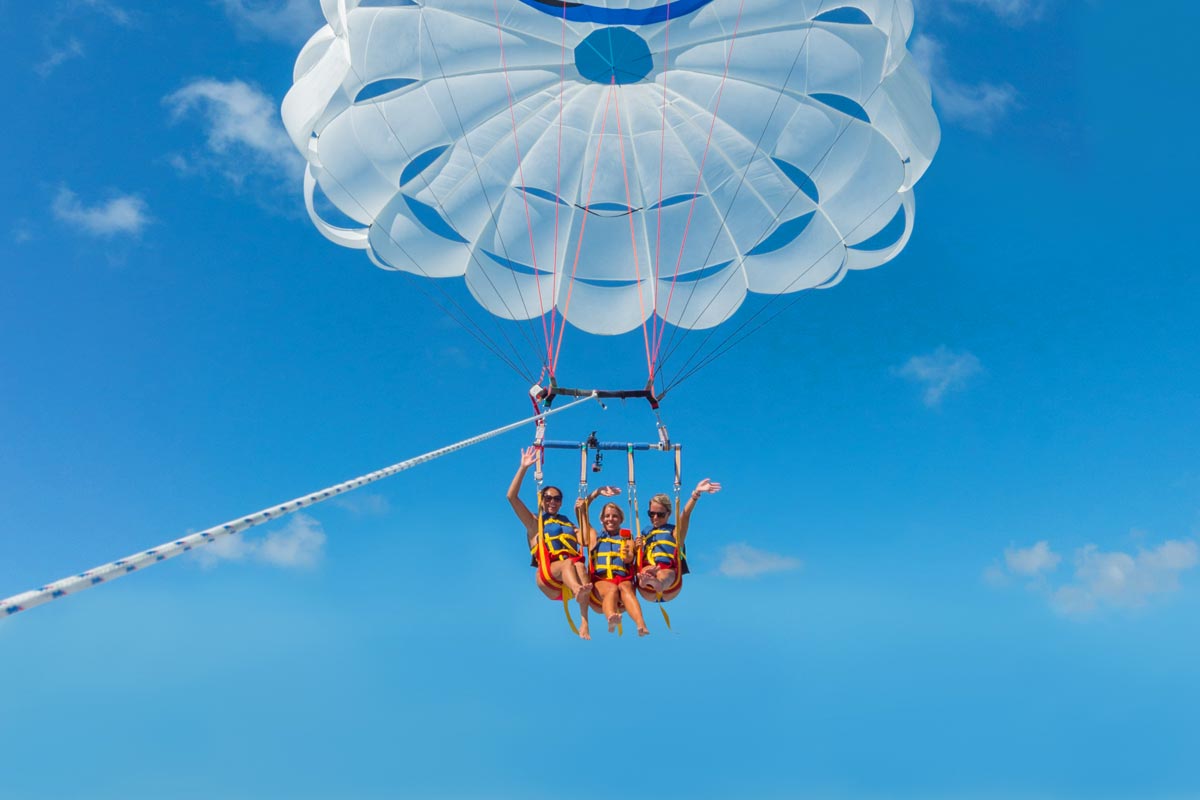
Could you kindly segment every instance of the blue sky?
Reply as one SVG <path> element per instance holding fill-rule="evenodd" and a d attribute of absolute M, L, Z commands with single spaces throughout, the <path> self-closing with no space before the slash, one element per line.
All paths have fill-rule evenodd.
<path fill-rule="evenodd" d="M 1139 28 L 1114 4 L 1052 0 L 921 0 L 913 48 L 930 72 L 944 132 L 938 156 L 917 189 L 917 232 L 900 258 L 827 291 L 805 293 L 777 319 L 670 395 L 663 414 L 684 449 L 687 482 L 711 475 L 727 488 L 700 502 L 689 547 L 694 573 L 672 611 L 675 635 L 651 615 L 652 636 L 572 640 L 558 608 L 535 592 L 517 524 L 502 497 L 526 437 L 513 433 L 248 534 L 241 546 L 181 559 L 0 622 L 0 797 L 549 797 L 593 783 L 597 760 L 628 757 L 665 796 L 845 798 L 1182 798 L 1200 795 L 1196 769 L 1200 503 L 1200 286 L 1189 241 L 1197 158 L 1191 145 L 1195 8 Z M 0 252 L 0 596 L 15 593 L 518 419 L 529 409 L 520 380 L 445 319 L 407 281 L 323 240 L 303 215 L 297 169 L 276 115 L 300 44 L 321 23 L 315 2 L 227 0 L 172 7 L 118 0 L 53 0 L 39 8 L 1 0 L 9 107 Z M 569 411 L 551 422 L 555 437 L 651 438 L 653 418 L 642 407 Z M 640 338 L 567 337 L 574 374 L 614 381 L 637 372 Z M 668 484 L 669 468 L 645 458 L 643 492 Z M 570 493 L 575 463 L 567 456 L 550 466 Z M 656 744 L 645 720 L 661 719 L 668 741 Z"/>

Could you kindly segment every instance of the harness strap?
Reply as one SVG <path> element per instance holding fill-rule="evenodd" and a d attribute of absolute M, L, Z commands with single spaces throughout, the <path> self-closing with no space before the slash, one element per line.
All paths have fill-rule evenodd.
<path fill-rule="evenodd" d="M 561 590 L 561 594 L 564 612 L 569 626 L 572 632 L 578 636 L 579 634 L 578 628 L 574 622 L 569 609 L 569 602 L 574 596 L 570 589 L 563 585 Z"/>
<path fill-rule="evenodd" d="M 569 627 L 576 636 L 580 633 L 572 618 L 569 608 L 569 600 L 573 598 L 573 593 L 564 583 L 555 580 L 547 560 L 548 556 L 548 548 L 546 544 L 544 527 L 545 515 L 540 508 L 540 496 L 539 499 L 538 532 L 537 547 L 538 569 L 544 582 L 549 586 L 558 590 L 562 599 L 564 611 Z"/>

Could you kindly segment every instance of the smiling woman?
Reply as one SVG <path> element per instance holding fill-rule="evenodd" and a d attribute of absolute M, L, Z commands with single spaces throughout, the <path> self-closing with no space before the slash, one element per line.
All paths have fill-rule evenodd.
<path fill-rule="evenodd" d="M 377 266 L 428 277 L 462 277 L 475 300 L 492 315 L 511 320 L 542 320 L 542 344 L 531 341 L 543 372 L 554 374 L 566 321 L 589 333 L 612 335 L 642 328 L 651 379 L 656 375 L 667 325 L 683 330 L 713 328 L 732 316 L 750 293 L 778 295 L 837 284 L 848 270 L 878 266 L 901 252 L 913 228 L 913 186 L 929 164 L 940 140 L 927 84 L 904 49 L 913 24 L 911 0 L 672 0 L 411 0 L 401 3 L 325 2 L 328 22 L 302 50 L 282 114 L 291 138 L 308 163 L 305 186 L 310 215 L 321 232 L 339 244 L 364 250 Z M 360 227 L 336 227 L 315 210 L 320 193 Z"/>

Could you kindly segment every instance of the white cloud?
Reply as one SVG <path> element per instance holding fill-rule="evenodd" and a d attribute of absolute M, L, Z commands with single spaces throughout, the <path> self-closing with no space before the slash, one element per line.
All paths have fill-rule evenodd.
<path fill-rule="evenodd" d="M 33 69 L 41 78 L 46 78 L 56 69 L 64 63 L 70 60 L 84 57 L 85 50 L 81 42 L 76 37 L 69 37 L 63 43 L 47 47 L 47 53 L 43 60 L 34 65 Z"/>
<path fill-rule="evenodd" d="M 303 162 L 280 123 L 276 101 L 262 91 L 240 80 L 220 81 L 209 77 L 192 81 L 164 99 L 174 119 L 178 120 L 194 111 L 202 114 L 206 127 L 206 141 L 211 160 L 210 164 L 239 186 L 252 173 L 268 174 L 281 179 L 293 180 L 302 172 Z M 182 172 L 196 169 L 195 160 L 176 155 L 170 160 Z"/>
<path fill-rule="evenodd" d="M 1027 578 L 1029 589 L 1045 594 L 1055 611 L 1070 616 L 1083 615 L 1103 607 L 1137 607 L 1145 604 L 1151 596 L 1177 591 L 1180 587 L 1180 575 L 1196 567 L 1200 560 L 1200 547 L 1191 540 L 1169 540 L 1155 548 L 1138 547 L 1133 553 L 1119 551 L 1103 552 L 1093 543 L 1076 550 L 1073 558 L 1074 572 L 1069 580 L 1051 584 L 1048 577 L 1062 559 L 1051 550 L 1048 542 L 1040 541 L 1028 549 L 1009 548 L 1005 550 L 1005 570 L 995 564 L 984 571 L 984 580 L 994 586 L 1004 586 L 1012 575 Z"/>
<path fill-rule="evenodd" d="M 1017 25 L 1038 18 L 1045 12 L 1050 0 L 918 0 L 917 6 L 922 15 L 932 13 L 950 17 L 957 17 L 965 9 L 975 9 L 985 11 L 1011 24 Z"/>
<path fill-rule="evenodd" d="M 1102 552 L 1092 543 L 1076 551 L 1074 581 L 1055 592 L 1052 601 L 1056 609 L 1067 614 L 1085 613 L 1103 605 L 1134 607 L 1144 605 L 1150 596 L 1179 590 L 1179 574 L 1194 568 L 1200 559 L 1196 542 L 1169 540 L 1156 548 L 1149 550 L 1139 548 L 1136 553 Z"/>
<path fill-rule="evenodd" d="M 258 34 L 273 40 L 294 43 L 306 41 L 325 21 L 319 10 L 319 4 L 314 0 L 220 0 L 227 14 L 243 32 Z"/>
<path fill-rule="evenodd" d="M 46 56 L 32 67 L 41 78 L 46 78 L 65 62 L 85 57 L 86 51 L 80 36 L 95 32 L 93 23 L 96 17 L 101 17 L 123 28 L 130 28 L 135 26 L 135 16 L 111 0 L 67 0 L 50 9 L 42 8 L 43 31 Z M 69 26 L 70 34 L 65 33 Z"/>
<path fill-rule="evenodd" d="M 799 559 L 759 550 L 743 543 L 735 543 L 725 547 L 722 561 L 718 570 L 725 576 L 739 578 L 752 578 L 763 574 L 795 570 L 801 567 L 802 563 Z"/>
<path fill-rule="evenodd" d="M 1060 556 L 1051 550 L 1047 541 L 1043 540 L 1028 548 L 1016 548 L 1010 547 L 1005 550 L 1005 563 L 1008 569 L 1013 573 L 1024 576 L 1033 576 L 1046 572 L 1054 570 L 1061 560 Z"/>
<path fill-rule="evenodd" d="M 933 352 L 926 355 L 912 357 L 902 366 L 895 370 L 896 374 L 921 384 L 924 388 L 923 400 L 926 406 L 933 407 L 939 406 L 943 398 L 948 392 L 964 389 L 971 377 L 981 372 L 982 368 L 978 359 L 970 352 L 954 352 L 944 346 L 940 346 Z"/>
<path fill-rule="evenodd" d="M 52 211 L 56 218 L 92 235 L 109 238 L 119 235 L 138 235 L 151 220 L 145 201 L 138 196 L 129 194 L 121 194 L 93 205 L 85 205 L 72 190 L 64 187 L 58 191 L 52 204 Z"/>
<path fill-rule="evenodd" d="M 964 83 L 953 78 L 950 74 L 944 55 L 943 45 L 937 40 L 927 35 L 919 35 L 912 41 L 911 52 L 929 80 L 942 117 L 947 121 L 956 123 L 967 129 L 986 134 L 990 133 L 1000 121 L 1018 106 L 1018 93 L 1014 87 L 1006 83 L 999 84 L 984 82 L 973 84 Z"/>
<path fill-rule="evenodd" d="M 15 244 L 24 244 L 37 239 L 32 223 L 27 219 L 18 219 L 12 229 L 12 238 Z"/>
<path fill-rule="evenodd" d="M 389 512 L 390 504 L 387 497 L 383 495 L 361 492 L 354 493 L 340 496 L 330 501 L 332 505 L 335 505 L 357 516 L 380 516 Z"/>
<path fill-rule="evenodd" d="M 133 27 L 134 20 L 132 14 L 119 5 L 108 0 L 75 0 L 74 6 L 81 8 L 88 9 L 107 17 L 121 27 Z"/>
<path fill-rule="evenodd" d="M 296 514 L 283 529 L 269 533 L 261 544 L 257 553 L 259 560 L 272 565 L 288 568 L 311 569 L 319 563 L 323 555 L 326 536 L 319 522 L 307 515 Z"/>
<path fill-rule="evenodd" d="M 320 523 L 313 518 L 301 513 L 295 513 L 283 528 L 269 532 L 264 538 L 258 539 L 239 534 L 223 536 L 193 551 L 195 557 L 204 568 L 211 568 L 224 561 L 242 562 L 251 561 L 284 568 L 311 569 L 318 565 L 322 558 L 327 537 Z"/>

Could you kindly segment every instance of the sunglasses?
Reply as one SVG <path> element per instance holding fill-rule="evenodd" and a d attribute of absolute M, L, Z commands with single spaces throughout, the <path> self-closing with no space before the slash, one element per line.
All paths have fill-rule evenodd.
<path fill-rule="evenodd" d="M 654 510 L 648 512 L 648 515 L 653 518 L 654 517 L 667 517 L 669 512 L 663 511 L 652 511 Z"/>
<path fill-rule="evenodd" d="M 543 494 L 543 500 L 547 502 L 560 502 L 564 499 L 562 495 L 557 495 Z"/>

